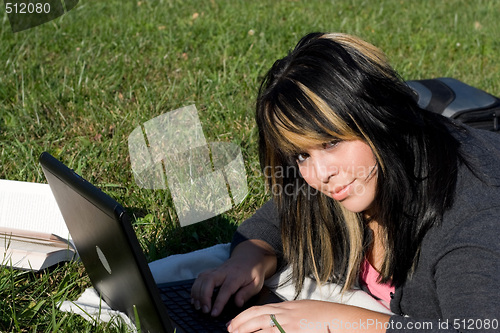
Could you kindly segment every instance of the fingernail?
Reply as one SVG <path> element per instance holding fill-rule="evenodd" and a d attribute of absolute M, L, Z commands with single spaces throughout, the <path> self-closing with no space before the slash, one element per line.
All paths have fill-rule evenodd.
<path fill-rule="evenodd" d="M 210 310 L 208 306 L 206 305 L 204 305 L 202 310 L 204 314 L 205 313 L 208 313 Z"/>
<path fill-rule="evenodd" d="M 200 302 L 196 300 L 194 303 L 194 306 L 196 310 L 200 310 L 201 306 L 200 307 Z"/>
<path fill-rule="evenodd" d="M 211 316 L 217 316 L 219 313 L 218 309 L 215 307 L 212 309 Z"/>

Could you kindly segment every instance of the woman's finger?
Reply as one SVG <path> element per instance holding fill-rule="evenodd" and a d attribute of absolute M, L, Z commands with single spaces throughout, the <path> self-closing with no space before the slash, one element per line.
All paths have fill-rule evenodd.
<path fill-rule="evenodd" d="M 246 332 L 252 332 L 260 330 L 266 330 L 270 332 L 276 331 L 274 325 L 271 325 L 271 315 L 275 316 L 276 320 L 281 320 L 278 318 L 282 318 L 282 321 L 287 322 L 283 317 L 284 313 L 280 308 L 280 307 L 273 304 L 251 307 L 241 313 L 233 319 L 228 327 L 228 331 L 232 332 L 236 330 L 241 333 Z M 279 321 L 281 325 L 283 323 Z M 277 329 L 276 332 L 280 332 Z"/>
<path fill-rule="evenodd" d="M 227 277 L 221 285 L 216 298 L 215 299 L 211 313 L 212 316 L 218 316 L 226 305 L 231 296 L 237 292 L 242 286 L 246 282 L 239 276 L 235 276 L 237 277 L 231 278 Z"/>
<path fill-rule="evenodd" d="M 194 282 L 191 290 L 191 294 L 194 307 L 198 310 L 202 309 L 201 310 L 205 313 L 210 312 L 212 304 L 212 297 L 215 287 L 219 284 L 221 284 L 224 278 L 222 275 L 214 271 L 211 272 L 205 272 L 201 274 Z"/>

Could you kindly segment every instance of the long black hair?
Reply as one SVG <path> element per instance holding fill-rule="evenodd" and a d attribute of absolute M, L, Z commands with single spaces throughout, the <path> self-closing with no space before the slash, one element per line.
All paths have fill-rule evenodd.
<path fill-rule="evenodd" d="M 360 265 L 372 240 L 362 214 L 348 212 L 332 199 L 310 188 L 297 171 L 284 173 L 297 168 L 293 155 L 307 142 L 328 142 L 332 139 L 350 140 L 361 139 L 371 147 L 379 168 L 374 206 L 377 215 L 372 216 L 382 227 L 383 243 L 386 249 L 379 280 L 398 286 L 403 284 L 416 265 L 422 240 L 428 230 L 439 223 L 445 210 L 453 204 L 458 164 L 463 160 L 459 143 L 452 133 L 460 128 L 442 116 L 419 109 L 413 92 L 387 62 L 385 55 L 376 47 L 356 37 L 344 34 L 313 33 L 304 37 L 286 57 L 275 62 L 262 82 L 256 106 L 256 118 L 259 130 L 259 152 L 261 164 L 280 214 L 285 257 L 293 267 L 293 277 L 300 291 L 305 275 L 312 274 L 321 282 L 332 279 L 343 284 L 345 290 L 353 286 L 356 281 Z"/>

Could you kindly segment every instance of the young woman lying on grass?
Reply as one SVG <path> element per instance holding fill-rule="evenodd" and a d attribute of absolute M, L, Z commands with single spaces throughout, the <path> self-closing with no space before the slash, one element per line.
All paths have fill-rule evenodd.
<path fill-rule="evenodd" d="M 357 327 L 354 323 L 365 323 L 364 331 L 403 331 L 424 326 L 429 331 L 495 331 L 499 329 L 500 305 L 500 135 L 467 127 L 419 108 L 410 89 L 388 64 L 383 53 L 371 44 L 349 35 L 315 33 L 305 36 L 289 54 L 275 63 L 267 74 L 259 92 L 256 115 L 260 138 L 259 145 L 261 164 L 273 198 L 239 227 L 233 241 L 231 258 L 217 269 L 200 274 L 193 287 L 192 295 L 195 306 L 216 317 L 233 293 L 237 304 L 241 304 L 259 291 L 265 280 L 287 264 L 291 267 L 297 292 L 301 290 L 305 276 L 313 276 L 319 284 L 334 282 L 341 285 L 344 291 L 359 286 L 390 307 L 394 315 L 387 315 L 352 306 L 323 301 L 298 300 L 250 308 L 233 319 L 228 326 L 228 332 L 279 332 L 271 319 L 271 314 L 287 333 L 304 332 L 307 328 L 335 332 Z M 303 323 L 334 323 L 345 325 L 312 327 Z M 220 286 L 220 293 L 212 306 L 211 299 L 213 289 Z"/>

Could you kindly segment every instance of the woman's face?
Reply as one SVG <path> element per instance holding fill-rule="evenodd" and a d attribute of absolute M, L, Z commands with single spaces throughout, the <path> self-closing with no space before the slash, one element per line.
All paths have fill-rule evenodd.
<path fill-rule="evenodd" d="M 364 141 L 358 140 L 350 141 L 334 141 L 309 147 L 295 157 L 301 174 L 305 181 L 312 187 L 318 190 L 337 201 L 347 209 L 352 212 L 364 212 L 368 210 L 374 201 L 376 188 L 378 167 L 373 153 L 371 149 Z"/>

